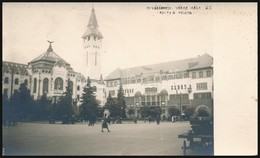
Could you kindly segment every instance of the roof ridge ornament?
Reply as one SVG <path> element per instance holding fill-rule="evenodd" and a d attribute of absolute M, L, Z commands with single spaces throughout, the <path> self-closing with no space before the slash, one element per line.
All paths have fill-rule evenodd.
<path fill-rule="evenodd" d="M 47 52 L 53 52 L 52 45 L 51 44 L 55 41 L 51 41 L 47 40 L 49 43 L 50 44 L 48 50 L 47 48 Z"/>

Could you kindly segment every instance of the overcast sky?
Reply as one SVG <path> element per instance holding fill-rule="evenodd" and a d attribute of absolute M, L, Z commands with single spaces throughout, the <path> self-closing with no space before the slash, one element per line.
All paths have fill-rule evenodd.
<path fill-rule="evenodd" d="M 213 57 L 212 44 L 212 11 L 207 11 L 203 10 L 195 12 L 191 15 L 169 14 L 159 14 L 159 11 L 151 10 L 146 7 L 163 6 L 172 7 L 175 12 L 177 7 L 182 4 L 164 3 L 163 4 L 157 3 L 66 3 L 21 3 L 17 4 L 11 3 L 3 5 L 3 53 L 3 60 L 21 63 L 27 63 L 35 58 L 47 50 L 48 46 L 47 40 L 54 41 L 53 46 L 54 52 L 61 56 L 65 60 L 70 63 L 72 67 L 75 71 L 82 72 L 82 53 L 84 53 L 81 37 L 86 30 L 91 11 L 92 5 L 94 6 L 100 30 L 103 35 L 103 56 L 102 69 L 104 76 L 118 67 L 124 68 L 136 66 L 170 61 L 198 56 L 206 52 Z M 207 4 L 201 4 L 204 8 Z M 192 3 L 187 6 L 192 6 Z"/>

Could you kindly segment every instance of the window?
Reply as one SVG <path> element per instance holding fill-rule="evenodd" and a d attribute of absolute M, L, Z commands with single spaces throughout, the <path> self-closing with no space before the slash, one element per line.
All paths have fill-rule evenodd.
<path fill-rule="evenodd" d="M 145 88 L 145 93 L 149 94 L 150 93 L 156 93 L 157 92 L 157 88 L 156 87 L 152 87 L 150 88 Z"/>
<path fill-rule="evenodd" d="M 110 90 L 109 93 L 112 97 L 113 96 L 115 95 L 115 90 Z"/>
<path fill-rule="evenodd" d="M 186 85 L 184 85 L 184 89 L 186 89 Z"/>
<path fill-rule="evenodd" d="M 204 83 L 197 83 L 197 90 L 207 90 L 207 83 L 206 82 Z"/>
<path fill-rule="evenodd" d="M 136 82 L 135 78 L 131 78 L 130 83 L 136 83 Z"/>
<path fill-rule="evenodd" d="M 81 99 L 80 98 L 80 95 L 77 95 L 77 100 Z"/>
<path fill-rule="evenodd" d="M 48 93 L 49 79 L 48 78 L 44 78 L 43 83 L 43 93 L 46 93 L 44 92 Z"/>
<path fill-rule="evenodd" d="M 178 87 L 177 85 L 179 91 L 180 87 L 178 84 Z"/>
<path fill-rule="evenodd" d="M 192 78 L 196 78 L 196 72 L 192 72 Z"/>
<path fill-rule="evenodd" d="M 174 89 L 176 90 L 176 85 L 174 85 Z"/>
<path fill-rule="evenodd" d="M 24 82 L 27 86 L 28 84 L 28 80 L 26 79 L 25 78 Z"/>
<path fill-rule="evenodd" d="M 173 86 L 171 86 L 171 90 L 173 90 Z"/>
<path fill-rule="evenodd" d="M 183 89 L 183 85 L 181 85 L 181 89 Z"/>
<path fill-rule="evenodd" d="M 33 92 L 36 93 L 37 83 L 37 79 L 35 77 L 34 80 Z"/>
<path fill-rule="evenodd" d="M 77 89 L 79 92 L 80 90 L 80 86 L 78 84 Z"/>
<path fill-rule="evenodd" d="M 7 96 L 8 94 L 8 89 L 5 88 L 4 91 L 4 96 Z"/>
<path fill-rule="evenodd" d="M 72 95 L 73 93 L 73 81 L 69 81 L 70 86 L 71 90 Z"/>
<path fill-rule="evenodd" d="M 173 75 L 169 75 L 168 78 L 168 80 L 172 80 L 173 79 Z"/>
<path fill-rule="evenodd" d="M 88 36 L 88 42 L 90 40 L 90 36 Z"/>
<path fill-rule="evenodd" d="M 96 92 L 97 92 L 97 87 L 95 86 L 93 86 L 93 91 Z"/>
<path fill-rule="evenodd" d="M 189 73 L 184 73 L 184 78 L 188 78 L 189 77 Z"/>
<path fill-rule="evenodd" d="M 63 90 L 63 82 L 62 78 L 59 77 L 55 79 L 54 89 L 57 90 Z"/>
<path fill-rule="evenodd" d="M 203 78 L 203 71 L 200 71 L 199 74 L 199 78 Z"/>
<path fill-rule="evenodd" d="M 211 99 L 211 93 L 209 92 L 207 93 L 194 93 L 194 99 L 198 100 L 201 99 Z"/>
<path fill-rule="evenodd" d="M 4 83 L 8 84 L 9 83 L 9 79 L 10 78 L 6 77 L 5 76 Z"/>
<path fill-rule="evenodd" d="M 141 81 L 141 79 L 139 77 L 137 80 L 137 83 L 140 83 Z"/>
<path fill-rule="evenodd" d="M 206 72 L 207 77 L 211 77 L 211 71 L 209 70 L 207 71 Z"/>
<path fill-rule="evenodd" d="M 19 84 L 19 82 L 18 78 L 15 78 L 15 80 L 14 84 L 17 85 Z"/>

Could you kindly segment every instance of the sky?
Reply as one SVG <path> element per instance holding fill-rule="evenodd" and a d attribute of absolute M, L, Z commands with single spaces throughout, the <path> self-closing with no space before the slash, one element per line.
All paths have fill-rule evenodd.
<path fill-rule="evenodd" d="M 172 11 L 176 11 L 176 7 L 180 6 L 183 4 L 163 3 L 164 4 L 156 3 L 15 3 L 3 4 L 3 60 L 16 62 L 26 64 L 47 50 L 49 44 L 47 40 L 54 41 L 53 46 L 53 50 L 66 61 L 71 64 L 71 67 L 78 72 L 83 72 L 82 62 L 82 58 L 84 51 L 81 37 L 86 30 L 92 7 L 94 6 L 100 32 L 103 34 L 102 61 L 102 71 L 105 76 L 118 67 L 125 68 L 164 62 L 194 57 L 207 53 L 213 56 L 212 41 L 212 17 L 210 11 L 203 10 L 196 12 L 194 11 L 192 15 L 185 15 L 177 14 L 173 15 L 167 14 L 159 14 L 159 11 L 146 8 L 148 7 L 165 6 L 172 7 Z M 207 6 L 204 3 L 202 7 Z M 192 3 L 187 6 L 191 7 Z"/>
<path fill-rule="evenodd" d="M 86 30 L 92 7 L 94 5 L 100 30 L 103 35 L 103 72 L 104 76 L 119 67 L 125 68 L 195 57 L 207 53 L 214 58 L 214 145 L 215 155 L 257 155 L 257 125 L 258 109 L 257 86 L 258 82 L 257 71 L 258 56 L 257 51 L 257 3 L 158 3 L 43 3 L 3 3 L 3 60 L 26 64 L 46 51 L 49 45 L 47 40 L 54 41 L 53 46 L 54 51 L 70 64 L 73 69 L 78 72 L 82 72 L 82 61 L 83 45 L 81 37 Z M 147 9 L 160 5 L 164 7 L 172 7 L 171 11 L 181 12 L 183 14 L 159 14 L 158 10 Z M 203 9 L 193 10 L 189 8 L 195 5 Z"/>

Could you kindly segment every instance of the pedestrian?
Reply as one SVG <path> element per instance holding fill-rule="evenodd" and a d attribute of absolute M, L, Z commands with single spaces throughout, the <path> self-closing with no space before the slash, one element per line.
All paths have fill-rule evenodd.
<path fill-rule="evenodd" d="M 135 124 L 137 124 L 137 118 L 135 118 L 134 121 Z"/>
<path fill-rule="evenodd" d="M 102 125 L 102 129 L 101 132 L 105 132 L 103 130 L 103 128 L 106 128 L 109 133 L 110 131 L 108 127 L 107 119 L 108 118 L 104 117 Z"/>
<path fill-rule="evenodd" d="M 156 120 L 158 126 L 160 123 L 160 117 L 159 118 L 158 116 Z"/>

